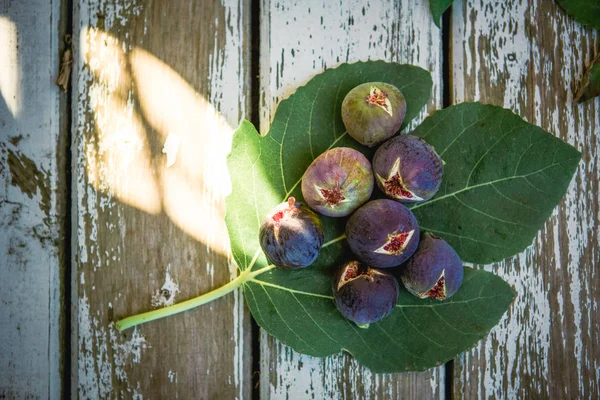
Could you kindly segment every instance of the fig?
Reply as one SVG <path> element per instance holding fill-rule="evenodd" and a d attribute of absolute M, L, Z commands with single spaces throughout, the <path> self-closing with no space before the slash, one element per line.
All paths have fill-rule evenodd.
<path fill-rule="evenodd" d="M 376 269 L 356 261 L 350 261 L 342 266 L 337 273 L 333 283 L 333 295 L 336 306 L 344 317 L 356 323 L 361 327 L 366 328 L 371 323 L 377 322 L 391 313 L 397 302 L 399 291 L 399 285 L 394 276 L 383 270 Z"/>
<path fill-rule="evenodd" d="M 359 260 L 377 268 L 384 268 L 398 266 L 407 260 L 416 251 L 419 240 L 419 228 L 416 219 L 411 211 L 400 203 L 387 199 L 381 199 L 368 202 L 357 210 L 349 219 L 345 230 L 347 241 L 351 250 Z"/>
<path fill-rule="evenodd" d="M 324 215 L 334 217 L 341 217 L 349 215 L 357 208 L 368 200 L 373 190 L 374 180 L 371 164 L 367 158 L 359 151 L 349 148 L 340 147 L 331 149 L 318 156 L 310 165 L 303 176 L 301 188 L 304 199 L 311 208 Z"/>
<path fill-rule="evenodd" d="M 401 91 L 391 84 L 380 82 L 368 82 L 355 87 L 345 96 L 341 108 L 343 121 L 349 135 L 363 145 L 373 147 L 387 140 L 399 131 L 406 113 L 406 103 Z"/>
<path fill-rule="evenodd" d="M 435 195 L 441 184 L 444 167 L 443 162 L 432 146 L 427 143 L 420 137 L 408 135 L 401 135 L 388 140 L 377 149 L 373 159 L 373 167 L 378 187 L 389 197 L 404 203 L 414 203 L 429 200 Z"/>
<path fill-rule="evenodd" d="M 422 235 L 417 250 L 405 265 L 401 273 L 401 280 L 408 291 L 419 298 L 428 298 L 442 300 L 449 298 L 454 295 L 461 285 L 464 273 L 462 261 L 456 252 L 447 242 L 431 233 L 427 232 Z"/>
<path fill-rule="evenodd" d="M 319 218 L 309 207 L 296 201 L 294 197 L 290 197 L 287 202 L 283 202 L 272 209 L 265 217 L 260 227 L 259 236 L 261 247 L 270 262 L 278 267 L 286 269 L 295 269 L 307 267 L 317 258 L 324 239 L 324 232 Z"/>

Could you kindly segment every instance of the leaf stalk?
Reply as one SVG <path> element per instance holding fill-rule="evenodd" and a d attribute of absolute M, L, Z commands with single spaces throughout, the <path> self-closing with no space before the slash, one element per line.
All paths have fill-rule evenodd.
<path fill-rule="evenodd" d="M 252 272 L 250 267 L 243 271 L 234 279 L 228 283 L 214 290 L 194 298 L 169 306 L 128 317 L 118 321 L 115 327 L 120 331 L 148 322 L 173 315 L 183 312 L 210 302 L 227 294 L 233 291 L 249 280 L 256 276 L 274 268 L 273 264 Z"/>

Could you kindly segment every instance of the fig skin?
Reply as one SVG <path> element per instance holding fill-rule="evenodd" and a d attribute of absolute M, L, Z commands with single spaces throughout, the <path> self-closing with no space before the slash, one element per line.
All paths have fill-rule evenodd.
<path fill-rule="evenodd" d="M 350 217 L 345 230 L 347 241 L 352 251 L 360 261 L 377 268 L 385 268 L 398 266 L 404 262 L 414 253 L 418 246 L 420 233 L 417 221 L 412 212 L 406 207 L 400 203 L 389 199 L 380 199 L 371 201 L 362 206 Z M 393 241 L 394 237 L 405 242 L 401 247 L 399 241 Z"/>
<path fill-rule="evenodd" d="M 401 270 L 401 280 L 408 291 L 419 298 L 434 298 L 441 300 L 449 298 L 456 293 L 462 283 L 464 272 L 463 264 L 455 250 L 444 240 L 426 231 L 421 237 L 417 250 Z"/>
<path fill-rule="evenodd" d="M 324 232 L 319 218 L 312 210 L 302 203 L 296 202 L 294 197 L 290 197 L 287 202 L 283 202 L 272 209 L 264 218 L 259 231 L 259 238 L 262 249 L 270 262 L 278 267 L 285 269 L 297 269 L 306 267 L 313 263 L 318 256 L 324 240 Z"/>
<path fill-rule="evenodd" d="M 324 215 L 332 217 L 343 217 L 350 214 L 369 199 L 374 187 L 374 179 L 371 164 L 367 158 L 360 152 L 350 148 L 341 147 L 328 150 L 317 157 L 310 165 L 303 176 L 301 188 L 304 199 L 311 208 Z"/>
<path fill-rule="evenodd" d="M 344 98 L 341 109 L 343 122 L 350 136 L 365 146 L 373 147 L 387 140 L 399 131 L 406 113 L 406 101 L 400 90 L 391 84 L 380 82 L 367 82 L 353 88 Z"/>
<path fill-rule="evenodd" d="M 344 317 L 362 326 L 379 321 L 391 313 L 396 305 L 399 293 L 399 285 L 395 277 L 388 272 L 370 267 L 357 261 L 350 261 L 339 269 L 333 282 L 333 295 L 336 306 Z"/>
<path fill-rule="evenodd" d="M 441 185 L 444 168 L 442 160 L 433 147 L 420 137 L 409 135 L 401 135 L 388 140 L 377 149 L 373 159 L 373 167 L 377 184 L 381 191 L 389 197 L 404 203 L 416 203 L 431 199 L 436 193 Z"/>

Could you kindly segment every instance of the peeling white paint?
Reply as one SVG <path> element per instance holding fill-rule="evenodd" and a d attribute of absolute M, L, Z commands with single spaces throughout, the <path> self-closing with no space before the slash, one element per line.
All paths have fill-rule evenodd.
<path fill-rule="evenodd" d="M 60 13 L 60 1 L 31 1 L 26 4 L 22 2 L 2 2 L 0 23 L 0 262 L 0 397 L 15 398 L 60 398 L 63 375 L 61 370 L 63 343 L 59 322 L 64 313 L 60 289 L 62 262 L 59 251 L 64 245 L 60 230 L 63 216 L 59 214 L 64 203 L 62 192 L 62 172 L 58 170 L 58 158 L 63 150 L 59 138 L 64 132 L 60 119 L 62 94 L 53 83 L 58 71 L 59 58 L 58 17 Z M 24 176 L 15 177 L 8 158 L 12 162 L 23 163 L 26 157 L 32 161 L 39 174 L 36 178 Z M 17 183 L 30 183 L 28 179 L 36 179 L 37 187 L 26 193 Z M 47 192 L 47 196 L 42 196 L 42 188 Z M 35 172 L 28 168 L 27 173 Z"/>
<path fill-rule="evenodd" d="M 177 293 L 180 293 L 179 285 L 174 281 L 170 274 L 171 265 L 169 264 L 166 269 L 165 276 L 165 280 L 161 288 L 152 295 L 151 304 L 153 308 L 163 307 L 171 305 L 175 303 L 175 298 Z"/>

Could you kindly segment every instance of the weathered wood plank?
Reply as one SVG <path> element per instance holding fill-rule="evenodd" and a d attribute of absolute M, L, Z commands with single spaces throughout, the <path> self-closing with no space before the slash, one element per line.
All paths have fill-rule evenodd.
<path fill-rule="evenodd" d="M 228 282 L 235 271 L 230 255 L 224 220 L 224 198 L 230 189 L 225 162 L 234 128 L 247 111 L 249 84 L 248 1 L 189 1 L 159 2 L 148 0 L 118 2 L 89 0 L 77 4 L 75 14 L 78 77 L 74 94 L 74 184 L 76 192 L 76 272 L 73 278 L 77 318 L 74 325 L 73 383 L 72 394 L 81 398 L 248 398 L 250 389 L 250 320 L 239 292 L 192 311 L 119 333 L 113 325 L 117 319 L 201 294 Z"/>
<path fill-rule="evenodd" d="M 61 372 L 63 358 L 61 326 L 64 322 L 65 311 L 61 304 L 64 269 L 64 240 L 63 221 L 66 205 L 65 180 L 61 166 L 64 161 L 64 149 L 60 144 L 67 132 L 58 111 L 65 108 L 65 102 L 54 82 L 59 62 L 59 50 L 62 44 L 59 38 L 60 1 L 32 1 L 27 4 L 20 2 L 0 2 L 0 232 L 0 353 L 0 399 L 60 398 L 62 381 Z"/>
<path fill-rule="evenodd" d="M 455 397 L 480 398 L 597 398 L 600 392 L 600 333 L 598 301 L 600 294 L 600 281 L 597 276 L 600 250 L 599 176 L 598 162 L 600 123 L 600 98 L 582 105 L 572 104 L 574 88 L 600 44 L 598 32 L 584 28 L 569 17 L 551 1 L 512 0 L 493 5 L 486 2 L 465 0 L 455 4 L 452 13 L 452 82 L 454 103 L 477 100 L 510 108 L 528 120 L 555 134 L 583 151 L 583 160 L 566 196 L 531 248 L 509 260 L 486 268 L 500 275 L 516 288 L 518 297 L 507 315 L 486 340 L 455 362 L 454 393 Z"/>
<path fill-rule="evenodd" d="M 261 90 L 261 132 L 266 132 L 279 101 L 288 97 L 297 87 L 325 69 L 346 62 L 370 59 L 380 59 L 419 65 L 432 72 L 434 83 L 432 98 L 423 116 L 441 106 L 442 89 L 441 80 L 441 31 L 434 25 L 426 2 L 385 2 L 339 1 L 286 2 L 263 0 L 261 6 L 260 86 Z M 260 391 L 262 399 L 289 398 L 296 399 L 321 398 L 439 398 L 444 396 L 444 367 L 418 374 L 384 375 L 374 374 L 362 367 L 350 357 L 342 354 L 322 359 L 300 355 L 263 332 L 261 336 L 261 366 Z"/>

